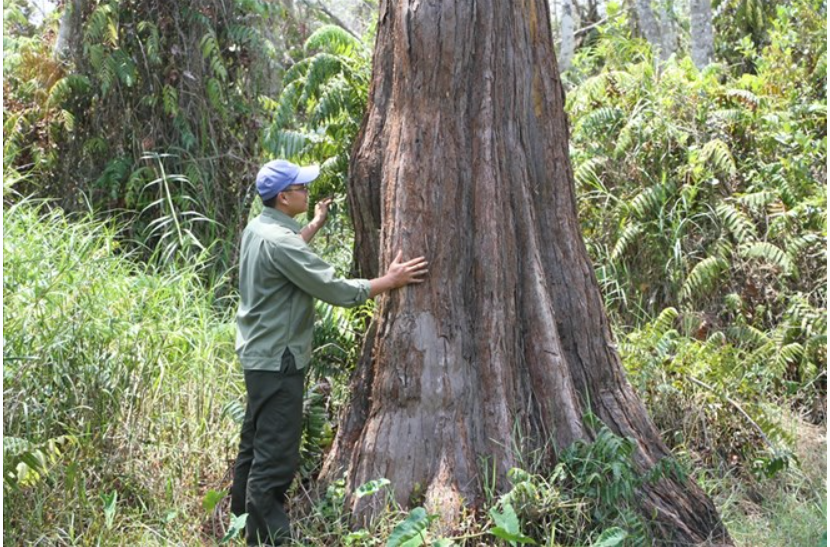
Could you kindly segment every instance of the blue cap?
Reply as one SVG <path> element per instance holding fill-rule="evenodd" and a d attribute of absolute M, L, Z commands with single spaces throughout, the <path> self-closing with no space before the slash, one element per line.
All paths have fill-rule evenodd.
<path fill-rule="evenodd" d="M 314 166 L 300 167 L 290 162 L 280 159 L 267 162 L 259 171 L 256 178 L 256 187 L 258 192 L 263 200 L 271 199 L 279 193 L 285 190 L 288 186 L 296 184 L 307 184 L 316 179 L 319 175 L 320 170 L 318 166 Z"/>

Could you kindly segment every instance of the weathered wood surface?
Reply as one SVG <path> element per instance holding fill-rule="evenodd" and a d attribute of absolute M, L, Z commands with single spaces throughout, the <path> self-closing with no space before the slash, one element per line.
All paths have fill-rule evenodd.
<path fill-rule="evenodd" d="M 356 229 L 356 257 L 360 273 L 369 278 L 384 270 L 398 248 L 408 257 L 426 255 L 430 261 L 429 281 L 382 296 L 353 383 L 352 400 L 322 474 L 325 481 L 345 472 L 349 490 L 380 476 L 391 480 L 397 501 L 406 505 L 413 495 L 450 521 L 464 504 L 478 504 L 482 497 L 481 457 L 495 463 L 499 488 L 507 488 L 506 472 L 534 454 L 552 466 L 556 450 L 591 435 L 582 420 L 588 408 L 617 433 L 637 439 L 636 461 L 644 470 L 669 453 L 623 373 L 592 266 L 581 237 L 568 152 L 568 131 L 563 92 L 554 56 L 546 1 L 381 1 L 369 108 L 352 158 L 351 207 Z M 712 503 L 697 486 L 665 479 L 641 492 L 643 514 L 655 521 L 658 534 L 668 542 L 732 544 Z M 346 500 L 358 520 L 374 513 L 376 497 Z"/>

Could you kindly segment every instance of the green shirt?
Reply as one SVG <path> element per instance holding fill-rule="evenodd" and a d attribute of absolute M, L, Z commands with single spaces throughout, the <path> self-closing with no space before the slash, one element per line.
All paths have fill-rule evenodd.
<path fill-rule="evenodd" d="M 282 355 L 287 347 L 295 358 L 297 368 L 302 369 L 310 363 L 312 349 L 315 297 L 336 306 L 353 307 L 368 300 L 370 288 L 369 281 L 361 279 L 349 280 L 336 277 L 334 268 L 318 256 L 308 247 L 299 234 L 300 226 L 293 218 L 273 208 L 265 208 L 262 214 L 248 224 L 242 235 L 240 258 L 240 304 L 237 316 L 237 332 L 236 349 L 245 370 L 279 370 Z"/>

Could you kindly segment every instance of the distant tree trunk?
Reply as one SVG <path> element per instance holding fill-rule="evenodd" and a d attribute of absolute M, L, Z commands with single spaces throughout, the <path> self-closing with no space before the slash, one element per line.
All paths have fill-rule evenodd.
<path fill-rule="evenodd" d="M 574 8 L 571 0 L 562 0 L 562 14 L 560 20 L 560 29 L 561 41 L 559 59 L 559 64 L 562 72 L 568 70 L 574 55 L 576 43 L 575 28 Z"/>
<path fill-rule="evenodd" d="M 642 34 L 658 54 L 660 61 L 666 61 L 673 54 L 676 48 L 676 34 L 674 30 L 674 22 L 669 6 L 663 6 L 658 10 L 659 20 L 652 9 L 652 0 L 633 0 L 633 4 L 640 30 Z"/>
<path fill-rule="evenodd" d="M 660 3 L 659 11 L 661 30 L 661 42 L 662 46 L 660 51 L 661 61 L 666 61 L 676 52 L 677 48 L 676 18 L 673 7 L 673 1 L 664 1 Z"/>
<path fill-rule="evenodd" d="M 506 472 L 536 450 L 553 466 L 557 452 L 578 439 L 591 439 L 583 417 L 589 409 L 619 434 L 637 438 L 636 464 L 644 470 L 670 454 L 623 374 L 591 262 L 584 246 L 577 217 L 563 92 L 553 52 L 548 6 L 544 0 L 431 2 L 384 0 L 380 6 L 369 107 L 353 154 L 349 195 L 356 233 L 356 257 L 360 272 L 371 277 L 386 267 L 398 248 L 410 257 L 425 255 L 431 260 L 429 281 L 382 296 L 353 379 L 351 404 L 344 414 L 321 478 L 327 482 L 347 473 L 347 507 L 359 522 L 378 511 L 380 500 L 350 494 L 361 484 L 384 476 L 391 480 L 397 501 L 406 506 L 414 496 L 448 522 L 458 517 L 462 504 L 482 504 L 484 479 L 480 474 L 481 457 L 495 464 L 498 489 L 507 489 Z M 668 541 L 698 543 L 712 537 L 718 544 L 732 544 L 711 502 L 694 483 L 666 478 L 641 490 L 638 501 L 660 537 Z"/>
<path fill-rule="evenodd" d="M 634 9 L 637 16 L 638 26 L 644 38 L 651 44 L 653 48 L 662 48 L 662 42 L 660 25 L 651 8 L 651 0 L 633 0 Z"/>
<path fill-rule="evenodd" d="M 76 50 L 80 43 L 81 31 L 84 6 L 84 0 L 66 0 L 60 20 L 59 28 L 53 51 L 53 57 L 56 59 L 62 59 L 67 58 Z"/>
<path fill-rule="evenodd" d="M 712 59 L 714 47 L 714 38 L 712 24 L 711 0 L 690 0 L 691 38 L 691 53 L 692 59 L 696 66 L 701 69 L 708 65 Z"/>

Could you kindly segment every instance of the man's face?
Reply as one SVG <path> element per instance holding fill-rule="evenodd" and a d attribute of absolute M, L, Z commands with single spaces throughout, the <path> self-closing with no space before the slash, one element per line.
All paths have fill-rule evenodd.
<path fill-rule="evenodd" d="M 295 216 L 306 211 L 308 206 L 308 189 L 307 185 L 292 185 L 285 189 L 280 196 L 280 202 L 291 217 Z"/>

